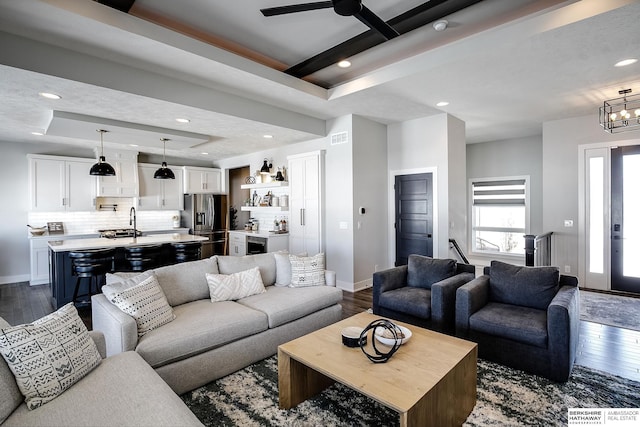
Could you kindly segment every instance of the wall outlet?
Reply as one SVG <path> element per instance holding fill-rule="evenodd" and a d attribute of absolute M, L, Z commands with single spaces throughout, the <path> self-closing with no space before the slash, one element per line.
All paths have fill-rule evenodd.
<path fill-rule="evenodd" d="M 569 265 L 565 265 L 564 268 L 564 273 L 571 273 L 571 267 Z"/>
<path fill-rule="evenodd" d="M 376 264 L 374 266 L 374 272 L 378 272 L 379 270 L 379 266 L 380 265 Z"/>

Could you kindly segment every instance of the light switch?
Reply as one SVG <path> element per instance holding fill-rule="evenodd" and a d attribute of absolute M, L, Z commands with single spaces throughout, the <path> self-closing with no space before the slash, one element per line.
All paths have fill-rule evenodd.
<path fill-rule="evenodd" d="M 339 228 L 344 230 L 348 229 L 348 222 L 344 221 L 339 223 Z"/>
<path fill-rule="evenodd" d="M 573 227 L 573 220 L 569 219 L 565 219 L 564 222 L 564 227 Z"/>

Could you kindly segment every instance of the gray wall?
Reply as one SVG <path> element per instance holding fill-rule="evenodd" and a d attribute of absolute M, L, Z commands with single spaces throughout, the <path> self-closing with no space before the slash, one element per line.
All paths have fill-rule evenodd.
<path fill-rule="evenodd" d="M 543 229 L 554 233 L 553 237 L 552 264 L 560 267 L 563 273 L 567 265 L 570 274 L 576 275 L 579 271 L 578 240 L 579 233 L 583 233 L 578 226 L 579 201 L 578 181 L 585 178 L 579 176 L 579 149 L 580 145 L 601 144 L 612 146 L 618 143 L 631 144 L 640 144 L 640 135 L 638 131 L 625 132 L 613 135 L 603 131 L 599 124 L 597 114 L 587 116 L 547 122 L 543 126 L 543 188 Z M 570 228 L 564 227 L 564 219 L 572 219 L 575 225 Z"/>

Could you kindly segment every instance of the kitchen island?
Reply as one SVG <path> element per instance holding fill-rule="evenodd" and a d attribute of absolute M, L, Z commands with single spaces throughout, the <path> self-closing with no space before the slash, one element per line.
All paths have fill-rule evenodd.
<path fill-rule="evenodd" d="M 76 280 L 72 270 L 72 262 L 68 252 L 106 248 L 115 248 L 114 263 L 114 271 L 126 271 L 130 268 L 125 258 L 125 248 L 130 247 L 149 245 L 161 245 L 161 253 L 158 259 L 158 266 L 176 263 L 172 251 L 172 244 L 179 243 L 197 242 L 206 241 L 206 237 L 187 234 L 174 233 L 172 234 L 153 234 L 145 236 L 111 239 L 102 237 L 98 238 L 86 238 L 62 240 L 53 240 L 48 242 L 50 259 L 50 282 L 53 306 L 56 309 L 72 301 Z M 82 294 L 87 292 L 88 280 L 84 280 L 78 293 Z"/>

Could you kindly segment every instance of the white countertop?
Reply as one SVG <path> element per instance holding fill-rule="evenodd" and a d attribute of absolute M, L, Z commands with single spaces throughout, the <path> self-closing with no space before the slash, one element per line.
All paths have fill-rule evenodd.
<path fill-rule="evenodd" d="M 205 237 L 179 233 L 169 234 L 155 234 L 133 238 L 120 238 L 114 239 L 100 238 L 74 239 L 49 242 L 49 247 L 55 252 L 62 252 L 78 250 L 82 250 L 117 247 L 125 247 L 143 245 L 168 243 L 187 242 L 204 241 L 209 240 Z"/>
<path fill-rule="evenodd" d="M 288 236 L 288 232 L 282 233 L 278 233 L 267 231 L 256 231 L 234 230 L 230 230 L 229 233 L 235 233 L 244 235 L 249 236 L 255 236 L 267 238 L 273 237 L 284 236 Z"/>

